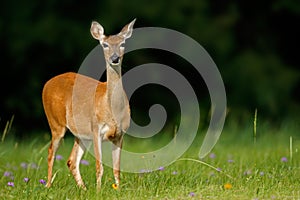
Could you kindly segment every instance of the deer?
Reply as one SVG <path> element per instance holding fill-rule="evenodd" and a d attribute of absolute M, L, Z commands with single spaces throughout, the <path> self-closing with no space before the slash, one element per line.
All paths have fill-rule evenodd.
<path fill-rule="evenodd" d="M 75 180 L 78 187 L 87 190 L 80 173 L 79 165 L 86 148 L 83 141 L 89 141 L 93 143 L 96 167 L 96 186 L 97 190 L 101 190 L 101 179 L 103 174 L 102 151 L 101 146 L 102 142 L 107 141 L 112 142 L 112 157 L 113 173 L 116 186 L 119 187 L 120 181 L 120 159 L 123 141 L 123 137 L 130 125 L 130 111 L 129 102 L 122 84 L 121 66 L 123 58 L 125 45 L 125 41 L 132 36 L 135 19 L 124 27 L 118 34 L 108 36 L 104 35 L 104 28 L 96 21 L 92 22 L 90 30 L 92 37 L 98 41 L 102 47 L 106 64 L 106 82 L 101 82 L 88 76 L 73 72 L 68 72 L 55 76 L 46 82 L 43 88 L 42 95 L 42 99 L 44 110 L 51 132 L 52 137 L 48 151 L 48 177 L 46 187 L 51 187 L 52 181 L 52 174 L 55 155 L 62 139 L 68 129 L 74 136 L 74 144 L 70 155 L 67 162 L 68 167 Z M 78 89 L 74 90 L 75 84 Z M 94 93 L 90 93 L 91 89 Z"/>

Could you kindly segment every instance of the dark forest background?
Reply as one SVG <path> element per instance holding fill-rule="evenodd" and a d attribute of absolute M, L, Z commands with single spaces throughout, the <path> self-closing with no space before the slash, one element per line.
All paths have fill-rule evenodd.
<path fill-rule="evenodd" d="M 18 0 L 5 0 L 0 2 L 0 17 L 1 71 L 0 88 L 1 92 L 0 105 L 0 130 L 4 129 L 7 121 L 14 115 L 13 126 L 18 134 L 26 135 L 32 132 L 49 130 L 42 107 L 41 98 L 42 87 L 47 80 L 58 74 L 69 71 L 77 71 L 85 57 L 98 43 L 91 36 L 89 31 L 91 20 L 97 20 L 103 25 L 107 34 L 117 34 L 123 26 L 137 17 L 135 27 L 142 27 L 149 26 L 173 29 L 188 35 L 204 47 L 212 57 L 219 69 L 225 84 L 229 110 L 228 117 L 242 122 L 249 119 L 257 108 L 260 116 L 275 124 L 279 123 L 287 119 L 299 119 L 300 97 L 299 43 L 300 29 L 300 1 L 295 0 L 253 1 L 237 1 L 183 0 L 163 1 L 159 0 L 145 1 L 136 0 L 88 1 L 56 0 L 43 1 L 35 0 L 22 1 Z M 184 62 L 175 56 L 164 52 L 156 53 L 150 50 L 145 52 L 133 52 L 124 58 L 123 65 L 124 73 L 134 66 L 150 62 L 159 62 L 173 66 L 187 76 L 196 90 L 199 98 L 203 100 L 203 109 L 209 112 L 209 96 L 199 75 L 195 75 L 189 66 L 179 69 L 178 65 L 185 66 Z M 153 92 L 153 88 L 146 86 L 142 90 L 138 90 L 132 100 L 133 113 L 142 113 L 145 108 L 159 100 L 170 107 L 170 112 L 176 110 L 171 100 L 173 96 L 164 89 L 160 92 Z"/>

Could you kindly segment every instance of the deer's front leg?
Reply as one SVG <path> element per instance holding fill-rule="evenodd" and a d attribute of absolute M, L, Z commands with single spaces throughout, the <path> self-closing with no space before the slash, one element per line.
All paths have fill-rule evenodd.
<path fill-rule="evenodd" d="M 102 154 L 102 141 L 107 139 L 108 137 L 106 136 L 110 136 L 110 137 L 115 135 L 115 130 L 117 130 L 113 127 L 108 126 L 110 125 L 104 124 L 106 125 L 99 126 L 99 128 L 98 133 L 94 135 L 94 148 L 96 163 L 96 176 L 97 190 L 99 191 L 101 188 L 101 181 L 103 173 Z"/>
<path fill-rule="evenodd" d="M 120 164 L 121 152 L 122 148 L 123 136 L 119 136 L 121 137 L 117 140 L 113 141 L 112 150 L 112 156 L 113 166 L 113 170 L 115 181 L 115 182 L 119 187 L 120 179 Z"/>
<path fill-rule="evenodd" d="M 96 162 L 96 178 L 97 190 L 100 190 L 101 188 L 101 181 L 103 173 L 102 156 L 102 138 L 99 133 L 94 135 L 94 150 Z"/>

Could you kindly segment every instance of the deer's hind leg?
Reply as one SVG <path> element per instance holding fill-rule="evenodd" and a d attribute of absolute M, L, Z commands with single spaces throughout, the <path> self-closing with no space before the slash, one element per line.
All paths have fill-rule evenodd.
<path fill-rule="evenodd" d="M 75 140 L 72 151 L 68 160 L 67 164 L 78 186 L 84 189 L 86 189 L 86 187 L 83 181 L 81 176 L 79 167 L 81 159 L 83 155 L 86 148 L 85 147 L 83 143 L 80 139 L 76 137 Z"/>
<path fill-rule="evenodd" d="M 61 139 L 63 138 L 66 131 L 66 128 L 64 127 L 57 127 L 59 128 L 51 129 L 52 137 L 51 143 L 48 150 L 48 178 L 47 182 L 46 187 L 50 187 L 52 183 L 52 178 L 53 166 L 56 152 L 59 146 Z"/>

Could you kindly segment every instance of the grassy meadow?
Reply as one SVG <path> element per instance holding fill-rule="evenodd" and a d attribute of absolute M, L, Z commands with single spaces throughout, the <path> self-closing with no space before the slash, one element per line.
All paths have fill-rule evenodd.
<path fill-rule="evenodd" d="M 55 178 L 52 186 L 49 190 L 44 186 L 47 176 L 47 151 L 50 139 L 48 132 L 37 138 L 29 140 L 18 141 L 9 132 L 0 144 L 0 199 L 121 199 L 240 199 L 261 199 L 300 199 L 300 149 L 299 125 L 291 123 L 285 123 L 275 128 L 265 122 L 257 127 L 256 139 L 253 138 L 253 127 L 250 122 L 249 125 L 234 125 L 226 126 L 217 144 L 209 155 L 199 162 L 197 157 L 201 143 L 202 136 L 197 137 L 193 144 L 181 158 L 168 166 L 164 166 L 153 172 L 142 172 L 137 174 L 129 173 L 121 173 L 121 187 L 117 189 L 113 188 L 113 176 L 111 168 L 105 167 L 102 182 L 102 188 L 101 192 L 96 192 L 95 181 L 95 164 L 93 156 L 85 154 L 81 163 L 81 174 L 89 190 L 84 191 L 76 187 L 74 179 L 70 174 L 66 164 L 73 143 L 73 139 L 70 134 L 62 143 L 57 155 L 54 167 Z M 138 144 L 131 144 L 125 139 L 124 148 L 135 145 L 138 149 Z M 155 145 L 154 142 L 147 145 Z"/>

